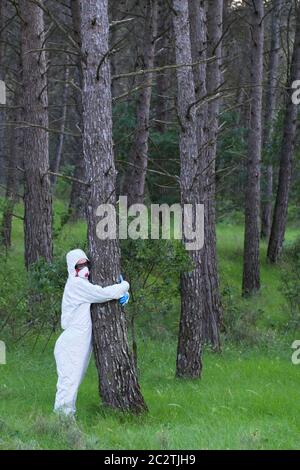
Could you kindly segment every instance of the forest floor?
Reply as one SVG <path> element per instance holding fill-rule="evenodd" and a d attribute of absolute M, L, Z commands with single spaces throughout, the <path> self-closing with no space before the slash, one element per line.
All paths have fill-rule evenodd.
<path fill-rule="evenodd" d="M 44 350 L 46 339 L 42 334 L 33 351 L 34 338 L 25 339 L 14 344 L 7 344 L 7 365 L 0 365 L 0 449 L 297 449 L 300 445 L 300 367 L 291 363 L 291 345 L 294 339 L 300 339 L 300 332 L 294 332 L 286 328 L 289 317 L 289 309 L 280 288 L 282 272 L 280 266 L 274 267 L 267 264 L 265 260 L 266 246 L 262 246 L 262 289 L 258 296 L 247 300 L 239 298 L 242 269 L 243 235 L 242 226 L 223 222 L 218 227 L 218 248 L 222 285 L 227 309 L 239 317 L 245 329 L 237 321 L 232 328 L 232 338 L 224 335 L 222 353 L 205 352 L 203 360 L 203 374 L 200 380 L 179 380 L 174 377 L 176 352 L 176 335 L 168 335 L 164 338 L 165 325 L 157 339 L 140 328 L 138 338 L 138 359 L 141 387 L 149 408 L 149 414 L 137 417 L 111 411 L 104 408 L 99 402 L 96 370 L 93 360 L 78 395 L 76 424 L 57 418 L 52 411 L 55 391 L 56 377 L 53 347 L 59 332 L 52 338 Z M 67 225 L 57 239 L 62 242 L 86 236 L 84 224 Z M 22 229 L 20 221 L 15 221 L 13 249 L 17 258 L 22 254 Z M 300 233 L 298 228 L 290 228 L 287 235 L 287 243 L 293 242 Z M 247 313 L 256 311 L 256 329 L 250 328 Z M 247 335 L 248 324 L 252 335 Z"/>

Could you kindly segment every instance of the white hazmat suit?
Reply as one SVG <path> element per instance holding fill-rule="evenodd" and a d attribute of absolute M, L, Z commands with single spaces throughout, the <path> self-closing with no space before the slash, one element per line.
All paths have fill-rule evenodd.
<path fill-rule="evenodd" d="M 63 331 L 56 342 L 54 352 L 56 362 L 58 378 L 56 396 L 55 400 L 54 411 L 63 413 L 67 415 L 74 415 L 76 410 L 75 405 L 79 386 L 84 376 L 89 363 L 92 347 L 92 327 L 90 311 L 90 307 L 92 303 L 101 303 L 120 298 L 129 290 L 129 284 L 125 281 L 104 288 L 98 285 L 94 285 L 86 279 L 77 276 L 75 266 L 81 258 L 88 259 L 85 253 L 81 249 L 76 249 L 69 252 L 66 256 L 69 276 L 64 291 L 62 302 L 62 309 L 61 324 Z"/>

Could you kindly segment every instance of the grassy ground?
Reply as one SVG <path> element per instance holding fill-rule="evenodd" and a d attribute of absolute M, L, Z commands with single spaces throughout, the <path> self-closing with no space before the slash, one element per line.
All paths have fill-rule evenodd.
<path fill-rule="evenodd" d="M 73 449 L 79 448 L 116 449 L 297 449 L 300 443 L 299 369 L 291 364 L 289 354 L 279 354 L 274 351 L 264 353 L 252 351 L 244 352 L 227 346 L 220 357 L 208 352 L 205 357 L 205 367 L 202 379 L 195 381 L 181 381 L 174 378 L 175 342 L 165 344 L 151 340 L 140 344 L 140 374 L 142 389 L 150 410 L 148 415 L 141 417 L 131 417 L 103 409 L 99 403 L 97 392 L 97 381 L 95 367 L 92 363 L 79 393 L 77 425 L 59 421 L 51 412 L 55 388 L 55 368 L 50 345 L 45 353 L 36 352 L 32 355 L 27 348 L 8 353 L 8 366 L 1 366 L 0 405 L 0 448 Z"/>
<path fill-rule="evenodd" d="M 223 223 L 218 226 L 218 246 L 223 290 L 230 290 L 231 301 L 239 314 L 251 310 L 259 312 L 258 326 L 263 335 L 255 337 L 252 346 L 225 341 L 222 354 L 217 355 L 206 350 L 202 380 L 182 381 L 174 378 L 176 350 L 176 337 L 171 335 L 164 336 L 164 328 L 157 339 L 150 338 L 145 331 L 139 330 L 139 365 L 142 390 L 149 407 L 149 413 L 141 417 L 133 417 L 103 409 L 99 401 L 97 387 L 97 375 L 93 361 L 79 392 L 77 425 L 58 419 L 52 412 L 56 379 L 53 351 L 54 336 L 43 353 L 46 339 L 42 336 L 33 352 L 33 338 L 14 344 L 8 344 L 7 364 L 0 366 L 0 449 L 215 449 L 298 449 L 300 444 L 299 374 L 300 368 L 291 363 L 291 341 L 297 338 L 297 333 L 284 333 L 288 317 L 288 309 L 280 288 L 280 267 L 272 267 L 265 262 L 265 246 L 262 247 L 262 290 L 258 296 L 250 300 L 240 300 L 242 264 L 243 233 L 241 227 Z M 85 236 L 84 224 L 66 226 L 56 239 L 61 249 Z M 22 260 L 22 226 L 17 219 L 14 226 L 14 261 L 18 265 Z M 300 234 L 298 229 L 289 229 L 287 241 L 292 241 Z"/>

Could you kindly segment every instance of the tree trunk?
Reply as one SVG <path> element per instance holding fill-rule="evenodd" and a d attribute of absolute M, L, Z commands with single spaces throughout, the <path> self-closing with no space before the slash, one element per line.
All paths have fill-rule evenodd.
<path fill-rule="evenodd" d="M 243 285 L 242 288 L 244 295 L 255 293 L 260 289 L 260 270 L 259 253 L 260 231 L 260 194 L 261 150 L 262 128 L 262 93 L 264 30 L 263 23 L 264 9 L 263 0 L 253 0 L 251 5 L 250 22 L 250 27 L 252 31 L 251 40 L 251 67 L 250 82 L 251 88 L 250 92 L 251 108 L 250 123 L 248 139 L 247 170 L 247 178 L 245 194 L 245 231 L 244 254 Z"/>
<path fill-rule="evenodd" d="M 234 73 L 237 92 L 235 105 L 237 105 L 237 127 L 245 130 L 249 128 L 250 116 L 249 91 L 250 71 L 249 59 L 251 48 L 251 32 L 250 28 L 245 28 L 241 35 L 233 34 L 238 36 L 234 42 L 233 48 L 229 42 L 231 56 L 230 55 L 231 62 L 235 56 L 237 59 L 230 63 L 235 64 L 230 74 Z M 244 19 L 245 23 L 249 24 L 249 7 L 245 5 Z M 237 24 L 237 28 L 239 28 Z"/>
<path fill-rule="evenodd" d="M 81 29 L 84 85 L 83 90 L 83 146 L 87 177 L 90 182 L 87 209 L 89 253 L 93 262 L 91 272 L 93 281 L 102 285 L 116 283 L 120 272 L 120 256 L 118 240 L 110 239 L 103 240 L 98 238 L 96 234 L 96 209 L 101 204 L 111 204 L 115 207 L 116 199 L 115 191 L 116 173 L 114 162 L 112 140 L 112 120 L 110 67 L 107 53 L 109 28 L 108 13 L 108 0 L 97 2 L 90 0 L 85 0 L 81 5 Z M 116 300 L 102 304 L 94 304 L 92 308 L 93 334 L 94 353 L 99 376 L 100 394 L 105 405 L 122 410 L 132 411 L 137 413 L 146 410 L 146 405 L 141 394 L 136 372 L 129 349 L 125 316 Z"/>
<path fill-rule="evenodd" d="M 203 289 L 204 308 L 203 331 L 203 341 L 209 342 L 215 350 L 220 350 L 220 341 L 219 328 L 223 315 L 221 303 L 217 263 L 216 242 L 215 187 L 215 177 L 217 146 L 219 119 L 220 97 L 215 97 L 215 99 L 209 102 L 207 112 L 207 120 L 205 132 L 205 136 L 206 144 L 203 150 L 204 156 L 204 164 L 202 178 L 202 184 L 204 188 L 204 196 L 203 200 L 205 207 L 205 242 L 202 255 L 203 257 Z M 222 44 L 222 30 L 223 0 L 214 0 L 209 2 L 207 10 L 207 28 L 208 52 L 210 57 L 215 56 L 215 59 L 207 64 L 206 88 L 209 95 L 216 94 L 221 84 Z"/>
<path fill-rule="evenodd" d="M 42 256 L 49 262 L 52 258 L 52 205 L 49 176 L 47 174 L 49 167 L 48 142 L 48 98 L 47 91 L 46 58 L 45 52 L 40 50 L 44 47 L 44 33 L 45 29 L 42 10 L 37 4 L 23 0 L 19 1 L 21 19 L 23 86 L 24 114 L 25 127 L 23 132 L 24 138 L 24 157 L 25 183 L 24 204 L 25 208 L 24 221 L 25 243 L 25 262 L 27 268 Z"/>
<path fill-rule="evenodd" d="M 296 13 L 296 28 L 290 72 L 286 87 L 286 106 L 280 157 L 280 167 L 277 193 L 272 226 L 267 256 L 269 260 L 273 263 L 277 262 L 282 250 L 285 234 L 288 210 L 289 191 L 290 189 L 294 151 L 297 123 L 298 106 L 292 102 L 292 95 L 294 91 L 291 87 L 293 81 L 299 79 L 300 69 L 300 6 L 298 5 Z"/>
<path fill-rule="evenodd" d="M 7 19 L 8 4 L 7 0 L 1 0 L 0 3 L 0 80 L 5 82 L 6 74 L 6 61 L 5 57 L 6 49 L 6 42 L 7 30 L 5 26 Z M 5 160 L 5 110 L 0 107 L 0 183 L 4 185 L 4 177 L 7 172 L 5 170 L 5 166 L 7 163 Z"/>
<path fill-rule="evenodd" d="M 135 54 L 134 49 L 136 45 L 133 41 L 134 35 L 129 34 L 130 29 L 133 28 L 136 23 L 138 16 L 137 8 L 141 2 L 138 0 L 126 0 L 126 13 L 120 6 L 123 4 L 119 2 L 109 2 L 111 22 L 112 23 L 116 22 L 110 29 L 110 47 L 114 50 L 110 57 L 111 73 L 112 77 L 118 75 L 134 68 Z M 112 80 L 112 95 L 113 99 L 126 93 L 130 88 L 128 78 L 121 78 L 123 79 Z M 121 24 L 117 22 L 131 17 L 135 17 L 135 22 L 132 22 Z"/>
<path fill-rule="evenodd" d="M 56 153 L 53 169 L 54 174 L 59 172 L 62 154 L 64 139 L 64 135 L 67 112 L 68 91 L 69 69 L 67 65 L 65 68 L 64 82 L 64 86 L 62 100 L 62 113 L 60 125 L 60 132 L 58 138 Z M 55 188 L 57 177 L 53 174 L 52 181 L 52 186 L 54 191 Z"/>
<path fill-rule="evenodd" d="M 71 220 L 76 220 L 86 217 L 86 187 L 75 181 L 73 181 L 71 190 L 69 206 L 68 210 Z M 77 61 L 77 83 L 81 91 L 82 92 L 74 91 L 74 99 L 76 107 L 76 111 L 78 116 L 78 122 L 77 127 L 82 134 L 83 128 L 82 118 L 83 118 L 82 94 L 83 86 L 83 74 L 80 56 Z M 80 136 L 76 138 L 76 152 L 75 150 L 76 158 L 75 163 L 74 178 L 86 181 L 84 158 L 83 157 L 83 146 L 82 135 Z M 74 38 L 80 49 L 82 45 L 80 27 L 80 6 L 78 0 L 72 0 L 71 2 L 72 24 Z"/>
<path fill-rule="evenodd" d="M 272 216 L 272 209 L 273 203 L 272 205 L 273 193 L 273 164 L 271 163 L 267 165 L 265 177 L 265 191 L 261 216 L 261 238 L 269 241 L 270 237 L 271 230 Z"/>
<path fill-rule="evenodd" d="M 86 208 L 87 200 L 86 187 L 77 181 L 78 179 L 85 182 L 86 176 L 85 165 L 84 160 L 81 153 L 76 155 L 75 168 L 73 175 L 75 179 L 72 184 L 68 212 L 71 220 L 75 221 L 79 219 L 86 219 Z M 78 144 L 79 149 L 82 149 L 82 140 L 80 136 L 77 140 L 79 141 Z"/>
<path fill-rule="evenodd" d="M 143 87 L 139 95 L 136 112 L 136 127 L 133 144 L 130 152 L 124 180 L 124 194 L 128 196 L 128 205 L 144 202 L 145 184 L 148 159 L 149 118 L 152 89 L 152 83 L 153 73 L 146 74 L 142 84 Z M 157 29 L 157 0 L 146 0 L 144 40 L 143 49 L 143 67 L 146 69 L 153 68 L 154 64 L 155 40 Z"/>
<path fill-rule="evenodd" d="M 9 112 L 9 120 L 13 123 L 8 130 L 8 136 L 9 140 L 8 147 L 8 151 L 6 179 L 6 192 L 4 209 L 0 233 L 1 242 L 6 249 L 10 249 L 11 245 L 12 221 L 14 207 L 17 200 L 18 181 L 17 168 L 23 148 L 22 133 L 22 129 L 16 124 L 21 120 L 21 112 L 20 107 L 22 104 L 22 96 L 20 87 L 16 85 L 14 92 L 12 108 Z"/>
<path fill-rule="evenodd" d="M 202 368 L 201 353 L 201 329 L 203 314 L 202 284 L 201 269 L 201 250 L 189 251 L 193 267 L 190 272 L 181 273 L 181 312 L 178 342 L 176 376 L 196 378 L 200 376 Z M 199 176 L 199 165 L 197 141 L 197 127 L 195 106 L 190 106 L 196 99 L 192 66 L 176 68 L 177 82 L 177 110 L 180 127 L 179 147 L 181 168 L 180 172 L 181 202 L 182 206 L 186 204 L 201 204 L 201 190 Z M 187 0 L 173 0 L 173 23 L 175 42 L 176 65 L 192 63 L 189 16 Z"/>
<path fill-rule="evenodd" d="M 202 259 L 201 264 L 201 275 L 203 284 L 203 316 L 201 325 L 203 342 L 211 343 L 215 351 L 220 349 L 219 327 L 220 307 L 218 280 L 216 261 L 216 244 L 214 208 L 215 150 L 216 152 L 215 140 L 217 136 L 218 118 L 218 104 L 216 108 L 216 116 L 212 116 L 212 111 L 206 104 L 201 102 L 208 92 L 213 94 L 220 83 L 220 77 L 218 60 L 214 61 L 215 66 L 209 70 L 205 63 L 207 47 L 207 36 L 210 40 L 210 45 L 219 43 L 219 36 L 210 20 L 210 30 L 207 35 L 207 21 L 205 5 L 204 1 L 191 0 L 189 4 L 189 11 L 191 35 L 192 57 L 193 62 L 202 62 L 194 68 L 194 75 L 196 98 L 200 104 L 197 110 L 197 139 L 200 182 L 199 190 L 202 190 L 201 199 L 205 207 L 205 235 L 204 246 L 201 252 Z M 222 30 L 222 15 L 220 16 L 219 6 L 215 2 L 209 6 L 215 16 L 217 26 Z M 220 48 L 212 55 L 220 54 Z M 210 84 L 207 79 L 207 72 L 209 73 Z M 207 122 L 210 116 L 211 122 Z M 209 53 L 211 54 L 211 47 Z"/>
<path fill-rule="evenodd" d="M 169 70 L 156 73 L 156 90 L 155 123 L 155 127 L 158 132 L 163 133 L 167 130 L 166 122 L 169 114 L 168 109 L 170 101 L 167 97 L 169 91 L 170 83 Z M 159 40 L 157 47 L 158 51 L 156 62 L 156 67 L 162 67 L 168 65 L 170 55 L 169 51 L 170 43 L 170 34 L 168 30 L 171 26 L 170 15 L 168 5 L 162 0 L 160 0 L 158 7 L 158 36 L 162 35 Z"/>
<path fill-rule="evenodd" d="M 269 64 L 266 99 L 264 121 L 263 148 L 265 152 L 267 152 L 267 162 L 265 181 L 265 192 L 262 199 L 262 212 L 261 235 L 263 239 L 269 240 L 271 230 L 272 216 L 273 181 L 273 168 L 272 157 L 268 152 L 272 140 L 275 117 L 276 105 L 276 93 L 278 77 L 279 58 L 280 48 L 280 16 L 283 0 L 274 0 L 273 3 L 272 22 L 271 27 L 271 38 L 269 58 Z"/>
<path fill-rule="evenodd" d="M 86 217 L 86 190 L 85 186 L 73 180 L 71 191 L 69 209 L 70 219 L 75 220 Z M 83 74 L 80 56 L 77 62 L 77 68 L 78 82 L 81 92 L 80 94 L 75 90 L 74 97 L 78 119 L 77 129 L 78 127 L 81 133 L 83 128 L 82 119 L 83 112 L 82 105 Z M 77 150 L 75 151 L 76 157 L 75 163 L 74 178 L 84 181 L 86 180 L 85 171 L 85 166 L 83 156 L 83 147 L 82 136 L 76 138 L 76 142 Z M 74 38 L 80 49 L 81 47 L 80 16 L 80 7 L 79 0 L 71 0 L 72 23 Z"/>

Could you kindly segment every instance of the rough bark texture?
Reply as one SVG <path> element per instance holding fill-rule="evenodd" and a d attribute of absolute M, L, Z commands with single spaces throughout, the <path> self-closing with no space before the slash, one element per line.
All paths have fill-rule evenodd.
<path fill-rule="evenodd" d="M 123 189 L 124 194 L 128 196 L 128 205 L 144 202 L 145 185 L 148 157 L 149 121 L 153 74 L 148 72 L 143 79 L 143 87 L 139 95 L 136 111 L 136 126 L 133 144 L 129 154 L 128 165 L 126 171 Z M 146 69 L 153 68 L 154 64 L 155 38 L 157 31 L 157 0 L 146 0 L 145 17 L 144 19 L 145 23 L 143 51 L 143 67 Z"/>
<path fill-rule="evenodd" d="M 87 202 L 86 187 L 75 180 L 86 181 L 86 175 L 84 159 L 83 160 L 82 154 L 76 156 L 75 167 L 73 175 L 75 179 L 72 184 L 69 206 L 68 210 L 70 218 L 70 220 L 77 220 L 81 218 L 84 219 L 86 218 L 86 206 Z M 82 140 L 79 136 L 78 141 L 78 147 L 82 150 Z"/>
<path fill-rule="evenodd" d="M 171 18 L 168 6 L 164 0 L 160 0 L 158 3 L 158 30 L 157 34 L 160 38 L 157 45 L 158 52 L 156 58 L 156 62 L 155 66 L 160 67 L 166 66 L 167 64 L 171 63 L 169 50 L 170 46 L 170 38 Z M 168 107 L 170 107 L 170 99 L 168 99 L 170 80 L 169 71 L 164 71 L 156 74 L 156 92 L 155 115 L 155 127 L 159 132 L 163 133 L 167 130 L 166 122 L 169 116 Z"/>
<path fill-rule="evenodd" d="M 96 2 L 92 0 L 85 0 L 81 5 L 81 28 L 84 84 L 83 93 L 83 123 L 84 127 L 83 140 L 84 154 L 87 176 L 90 183 L 87 208 L 89 253 L 92 260 L 91 280 L 102 285 L 106 285 L 117 282 L 120 271 L 120 256 L 118 240 L 100 240 L 96 234 L 96 227 L 97 223 L 96 210 L 100 204 L 108 203 L 116 205 L 115 188 L 116 173 L 113 155 L 112 134 L 111 82 L 109 61 L 107 56 L 109 27 L 107 5 L 107 0 Z M 136 412 L 144 411 L 146 406 L 141 393 L 134 364 L 129 350 L 125 317 L 117 301 L 113 301 L 103 304 L 95 304 L 92 308 L 93 334 L 94 353 L 99 376 L 99 383 L 100 393 L 104 404 L 114 408 Z"/>
<path fill-rule="evenodd" d="M 201 252 L 201 272 L 203 292 L 203 316 L 201 324 L 202 340 L 211 344 L 216 350 L 220 349 L 219 327 L 220 307 L 221 306 L 218 288 L 218 278 L 217 271 L 215 246 L 216 242 L 215 227 L 214 204 L 215 154 L 218 123 L 218 105 L 216 100 L 213 109 L 200 101 L 209 93 L 214 93 L 220 84 L 220 73 L 219 60 L 214 61 L 209 71 L 205 60 L 207 56 L 207 41 L 209 37 L 209 53 L 220 57 L 221 47 L 218 46 L 216 51 L 212 51 L 212 45 L 218 45 L 222 28 L 221 2 L 213 2 L 210 6 L 214 19 L 209 21 L 209 31 L 207 31 L 207 18 L 205 1 L 191 0 L 189 4 L 189 9 L 192 55 L 193 62 L 202 62 L 194 67 L 194 75 L 196 98 L 199 103 L 197 110 L 197 133 L 199 185 L 198 189 L 201 193 L 201 199 L 205 206 L 205 237 L 204 246 Z"/>
<path fill-rule="evenodd" d="M 292 102 L 292 94 L 294 90 L 291 87 L 292 81 L 299 80 L 300 72 L 300 6 L 298 6 L 296 13 L 296 27 L 291 66 L 289 77 L 286 87 L 286 106 L 280 157 L 280 167 L 277 193 L 272 226 L 267 256 L 272 263 L 276 263 L 281 253 L 284 240 L 288 210 L 289 191 L 290 189 L 294 151 L 297 123 L 298 106 Z"/>
<path fill-rule="evenodd" d="M 67 65 L 65 69 L 64 80 L 64 86 L 62 100 L 62 114 L 60 122 L 60 132 L 58 138 L 55 160 L 53 168 L 54 174 L 59 172 L 62 155 L 64 139 L 64 133 L 67 114 L 68 89 L 69 69 Z M 53 188 L 55 188 L 57 177 L 53 174 L 52 180 L 52 184 Z"/>
<path fill-rule="evenodd" d="M 86 217 L 86 188 L 75 180 L 72 184 L 70 197 L 69 210 L 70 218 L 73 220 Z M 81 150 L 78 152 L 73 152 L 77 155 L 73 177 L 84 181 L 86 180 L 84 159 L 83 156 L 83 146 L 82 135 L 76 138 L 75 146 Z M 80 6 L 78 0 L 72 0 L 71 3 L 72 25 L 73 29 L 73 36 L 80 49 L 82 45 L 80 27 Z M 78 118 L 78 122 L 76 126 L 82 134 L 83 129 L 82 116 L 83 118 L 82 94 L 75 90 L 74 95 L 74 99 Z M 76 72 L 77 80 L 77 84 L 82 91 L 83 87 L 83 74 L 80 56 L 77 61 L 77 67 Z"/>
<path fill-rule="evenodd" d="M 219 326 L 223 316 L 220 296 L 216 247 L 215 192 L 215 177 L 217 144 L 219 120 L 219 112 L 221 97 L 217 97 L 214 100 L 209 102 L 207 110 L 207 123 L 205 131 L 204 165 L 203 167 L 202 182 L 204 189 L 205 219 L 205 243 L 203 251 L 203 290 L 204 308 L 203 331 L 203 340 L 211 343 L 214 349 L 219 350 L 220 346 Z M 223 0 L 214 0 L 209 2 L 207 10 L 207 37 L 208 53 L 210 57 L 215 56 L 215 60 L 211 61 L 207 64 L 206 88 L 209 95 L 216 94 L 220 87 L 222 78 L 221 73 L 222 38 L 223 10 Z"/>
<path fill-rule="evenodd" d="M 267 89 L 265 107 L 264 123 L 263 142 L 263 149 L 267 152 L 272 140 L 274 123 L 276 115 L 276 99 L 277 95 L 276 91 L 277 87 L 280 47 L 280 16 L 283 0 L 273 0 L 273 7 L 271 27 L 271 37 L 269 59 L 269 66 L 267 84 Z M 261 237 L 269 240 L 271 230 L 272 216 L 273 182 L 273 162 L 268 154 L 266 165 L 265 182 L 265 188 L 262 200 L 262 210 L 261 233 Z"/>
<path fill-rule="evenodd" d="M 86 217 L 86 187 L 76 181 L 73 181 L 70 197 L 69 210 L 71 220 L 75 220 Z M 81 50 L 80 14 L 80 4 L 79 0 L 72 0 L 71 5 L 73 37 Z M 85 171 L 85 166 L 83 156 L 83 147 L 82 136 L 76 138 L 76 142 L 77 150 L 79 147 L 79 152 L 74 152 L 77 154 L 77 158 L 75 162 L 74 178 L 84 181 L 86 180 Z M 82 120 L 83 111 L 82 106 L 82 94 L 75 91 L 74 96 L 73 94 L 76 107 L 76 111 L 78 116 L 78 122 L 76 127 L 82 132 L 83 127 Z M 78 58 L 77 65 L 77 81 L 81 91 L 83 88 L 82 67 L 80 57 Z"/>
<path fill-rule="evenodd" d="M 0 80 L 5 82 L 6 72 L 5 58 L 7 30 L 5 26 L 7 19 L 7 6 L 8 8 L 7 0 L 1 0 L 0 3 Z M 4 182 L 4 177 L 6 173 L 5 168 L 5 138 L 4 140 L 5 132 L 5 110 L 0 108 L 0 183 L 3 184 Z"/>
<path fill-rule="evenodd" d="M 11 247 L 12 220 L 14 207 L 17 200 L 18 180 L 17 168 L 23 148 L 22 130 L 16 123 L 21 120 L 22 113 L 19 107 L 22 105 L 22 87 L 16 86 L 13 97 L 12 108 L 9 112 L 9 121 L 14 124 L 9 127 L 8 134 L 9 140 L 7 157 L 6 186 L 5 205 L 4 205 L 2 221 L 0 232 L 0 236 L 1 242 L 6 249 Z"/>
<path fill-rule="evenodd" d="M 49 167 L 48 144 L 48 132 L 44 129 L 48 128 L 48 99 L 47 90 L 46 59 L 45 52 L 40 50 L 44 47 L 44 22 L 42 9 L 36 4 L 27 1 L 21 0 L 19 6 L 22 19 L 21 23 L 22 49 L 23 84 L 24 115 L 25 127 L 23 131 L 24 137 L 24 154 L 25 188 L 24 198 L 25 212 L 24 216 L 25 248 L 25 259 L 26 267 L 43 257 L 49 262 L 52 258 L 52 206 L 49 176 L 47 174 Z"/>
<path fill-rule="evenodd" d="M 272 216 L 273 202 L 272 204 L 273 196 L 273 164 L 269 163 L 266 168 L 265 173 L 265 191 L 263 197 L 261 213 L 261 238 L 264 239 L 269 240 L 271 231 Z"/>
<path fill-rule="evenodd" d="M 136 45 L 133 41 L 136 35 L 131 36 L 130 31 L 134 32 L 134 26 L 138 22 L 137 16 L 140 12 L 139 8 L 141 4 L 140 0 L 127 0 L 119 2 L 109 2 L 110 18 L 110 22 L 112 26 L 110 29 L 110 47 L 114 50 L 110 57 L 111 71 L 112 77 L 123 73 L 134 68 L 135 58 L 135 49 Z M 121 78 L 123 79 L 112 80 L 112 95 L 113 99 L 126 93 L 130 88 L 128 78 Z M 135 22 L 119 24 L 116 22 L 133 17 L 135 18 Z"/>
<path fill-rule="evenodd" d="M 196 378 L 200 376 L 202 368 L 201 353 L 201 329 L 203 314 L 201 265 L 201 250 L 189 251 L 193 267 L 190 272 L 186 272 L 181 275 L 181 312 L 178 342 L 176 376 Z M 181 196 L 181 205 L 201 203 L 201 191 L 199 177 L 199 164 L 197 142 L 197 127 L 195 106 L 189 107 L 196 99 L 192 66 L 176 68 L 177 82 L 177 111 L 180 124 L 180 135 L 179 142 L 181 169 L 180 174 Z M 176 64 L 187 64 L 192 62 L 188 5 L 187 0 L 173 0 L 173 25 L 174 29 Z"/>
<path fill-rule="evenodd" d="M 260 289 L 260 272 L 259 253 L 260 231 L 260 189 L 261 155 L 262 125 L 262 90 L 263 68 L 263 56 L 264 34 L 263 22 L 264 10 L 263 0 L 254 0 L 251 5 L 250 21 L 252 33 L 251 54 L 251 72 L 250 79 L 251 89 L 250 93 L 251 105 L 251 112 L 248 140 L 247 171 L 247 178 L 245 194 L 245 231 L 244 254 L 243 283 L 243 294 L 246 295 L 256 292 Z"/>
<path fill-rule="evenodd" d="M 250 68 L 249 59 L 251 47 L 251 29 L 246 27 L 243 31 L 240 31 L 240 25 L 236 25 L 236 30 L 233 34 L 234 40 L 233 44 L 229 43 L 226 47 L 230 47 L 231 61 L 233 57 L 237 57 L 231 64 L 235 66 L 230 67 L 230 72 L 228 69 L 228 75 L 234 75 L 237 89 L 236 100 L 237 109 L 238 113 L 237 118 L 237 125 L 241 128 L 248 129 L 250 120 L 249 86 L 250 78 Z M 249 6 L 245 6 L 244 19 L 246 23 L 249 23 L 249 13 L 250 9 Z M 228 27 L 228 23 L 224 28 Z"/>

